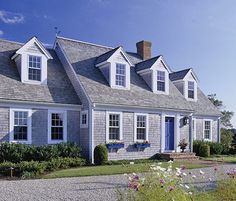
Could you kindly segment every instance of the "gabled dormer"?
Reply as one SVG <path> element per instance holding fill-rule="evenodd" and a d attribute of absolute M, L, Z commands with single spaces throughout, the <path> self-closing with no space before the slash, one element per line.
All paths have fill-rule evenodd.
<path fill-rule="evenodd" d="M 13 59 L 15 61 L 21 78 L 21 82 L 31 84 L 39 84 L 46 85 L 47 83 L 47 64 L 49 59 L 52 59 L 52 56 L 50 54 L 39 40 L 35 37 L 33 37 L 19 49 L 16 52 L 12 57 L 12 61 Z"/>
<path fill-rule="evenodd" d="M 111 88 L 129 90 L 130 88 L 130 69 L 133 65 L 125 52 L 122 47 L 118 47 L 116 48 L 111 50 L 97 57 L 96 63 L 96 67 L 99 68 L 102 73 L 108 82 Z"/>
<path fill-rule="evenodd" d="M 163 94 L 168 95 L 169 93 L 169 73 L 171 73 L 171 71 L 170 69 L 165 62 L 163 58 L 163 56 L 159 55 L 161 56 L 154 57 L 141 62 L 137 64 L 136 63 L 135 69 L 136 67 L 136 72 L 142 77 L 153 92 L 159 94 Z"/>
<path fill-rule="evenodd" d="M 194 69 L 188 68 L 190 69 L 187 69 L 171 73 L 170 75 L 170 79 L 175 85 L 178 89 L 188 101 L 197 101 L 197 93 L 199 81 L 196 75 L 193 70 Z"/>

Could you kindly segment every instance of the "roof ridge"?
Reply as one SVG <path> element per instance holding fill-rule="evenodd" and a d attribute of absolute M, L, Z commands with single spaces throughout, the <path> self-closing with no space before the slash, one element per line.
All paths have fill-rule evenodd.
<path fill-rule="evenodd" d="M 185 69 L 184 69 L 177 71 L 172 72 L 171 75 L 173 73 L 177 73 L 182 72 L 187 70 L 188 70 L 188 71 L 193 69 L 191 68 L 187 68 Z"/>
<path fill-rule="evenodd" d="M 93 43 L 83 41 L 75 39 L 68 38 L 60 36 L 56 36 L 56 38 L 67 40 L 75 42 L 83 43 L 89 45 L 100 47 L 111 49 L 114 49 L 114 47 L 107 46 Z"/>
<path fill-rule="evenodd" d="M 148 61 L 155 59 L 157 59 L 161 56 L 163 55 L 159 55 L 145 60 L 143 60 L 136 64 L 137 65 L 142 63 Z"/>
<path fill-rule="evenodd" d="M 0 37 L 0 41 L 2 41 L 12 43 L 19 44 L 20 45 L 24 45 L 24 43 L 10 40 L 5 39 L 1 38 Z"/>

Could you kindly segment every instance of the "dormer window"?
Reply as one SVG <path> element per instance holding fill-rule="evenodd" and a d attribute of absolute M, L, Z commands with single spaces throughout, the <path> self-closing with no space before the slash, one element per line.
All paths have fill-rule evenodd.
<path fill-rule="evenodd" d="M 33 37 L 19 49 L 15 52 L 15 54 L 10 58 L 15 61 L 21 80 L 22 83 L 30 84 L 43 85 L 47 85 L 47 81 L 48 61 L 49 59 L 53 59 L 51 55 L 48 51 L 39 40 L 35 37 Z"/>
<path fill-rule="evenodd" d="M 130 70 L 133 65 L 129 59 L 128 56 L 121 46 L 111 50 L 97 57 L 96 64 L 95 66 L 100 69 L 101 72 L 104 76 L 111 88 L 115 89 L 124 90 L 129 90 L 130 88 Z"/>
<path fill-rule="evenodd" d="M 119 86 L 125 87 L 125 74 L 126 76 L 125 68 L 125 64 L 116 63 L 116 85 Z"/>
<path fill-rule="evenodd" d="M 162 56 L 157 56 L 141 62 L 137 64 L 136 65 L 136 71 L 139 75 L 143 76 L 142 77 L 145 81 L 152 91 L 153 93 L 165 95 L 169 95 L 169 73 L 171 72 L 170 68 L 166 65 Z"/>
<path fill-rule="evenodd" d="M 28 69 L 29 67 L 28 78 L 29 80 L 40 81 L 41 81 L 41 65 L 42 61 L 40 56 L 36 56 L 30 55 L 28 57 Z"/>
<path fill-rule="evenodd" d="M 157 71 L 157 91 L 160 91 L 165 92 L 165 71 Z"/>
<path fill-rule="evenodd" d="M 188 81 L 188 98 L 193 99 L 194 99 L 194 82 L 192 81 Z"/>

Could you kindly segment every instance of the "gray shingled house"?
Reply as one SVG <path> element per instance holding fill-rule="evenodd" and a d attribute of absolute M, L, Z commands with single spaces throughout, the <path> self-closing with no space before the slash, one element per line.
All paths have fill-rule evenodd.
<path fill-rule="evenodd" d="M 192 68 L 173 72 L 162 56 L 151 57 L 151 43 L 146 41 L 137 42 L 137 53 L 126 52 L 122 47 L 113 48 L 61 37 L 56 37 L 53 49 L 48 49 L 34 36 L 25 44 L 0 39 L 0 141 L 39 145 L 66 142 L 76 142 L 82 147 L 84 155 L 93 162 L 93 150 L 96 145 L 106 143 L 109 149 L 109 160 L 147 158 L 162 152 L 180 152 L 178 145 L 181 139 L 185 139 L 188 143 L 188 151 L 192 151 L 192 143 L 194 139 L 200 139 L 219 142 L 220 138 L 220 113 L 203 93 L 199 87 L 199 81 Z"/>

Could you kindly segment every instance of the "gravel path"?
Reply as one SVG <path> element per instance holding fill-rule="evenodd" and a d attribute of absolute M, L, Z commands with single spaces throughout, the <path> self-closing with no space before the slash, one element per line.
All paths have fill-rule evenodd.
<path fill-rule="evenodd" d="M 28 180 L 20 180 L 14 181 L 0 180 L 0 201 L 55 201 L 59 200 L 64 201 L 111 201 L 116 200 L 116 189 L 119 188 L 125 187 L 127 181 L 123 175 L 114 175 L 110 176 L 102 176 L 84 177 L 72 178 L 50 179 Z M 202 189 L 209 189 L 214 188 L 215 184 L 215 179 L 214 167 L 208 168 L 201 168 L 205 172 L 204 176 L 199 173 L 199 169 L 186 170 L 187 175 L 197 175 L 196 184 L 197 188 Z M 232 165 L 226 165 L 218 166 L 218 170 L 224 172 L 229 170 L 236 169 L 236 164 Z M 188 183 L 188 179 L 192 176 L 187 176 L 186 181 L 184 182 Z M 210 177 L 212 181 L 209 181 L 209 177 Z"/>

